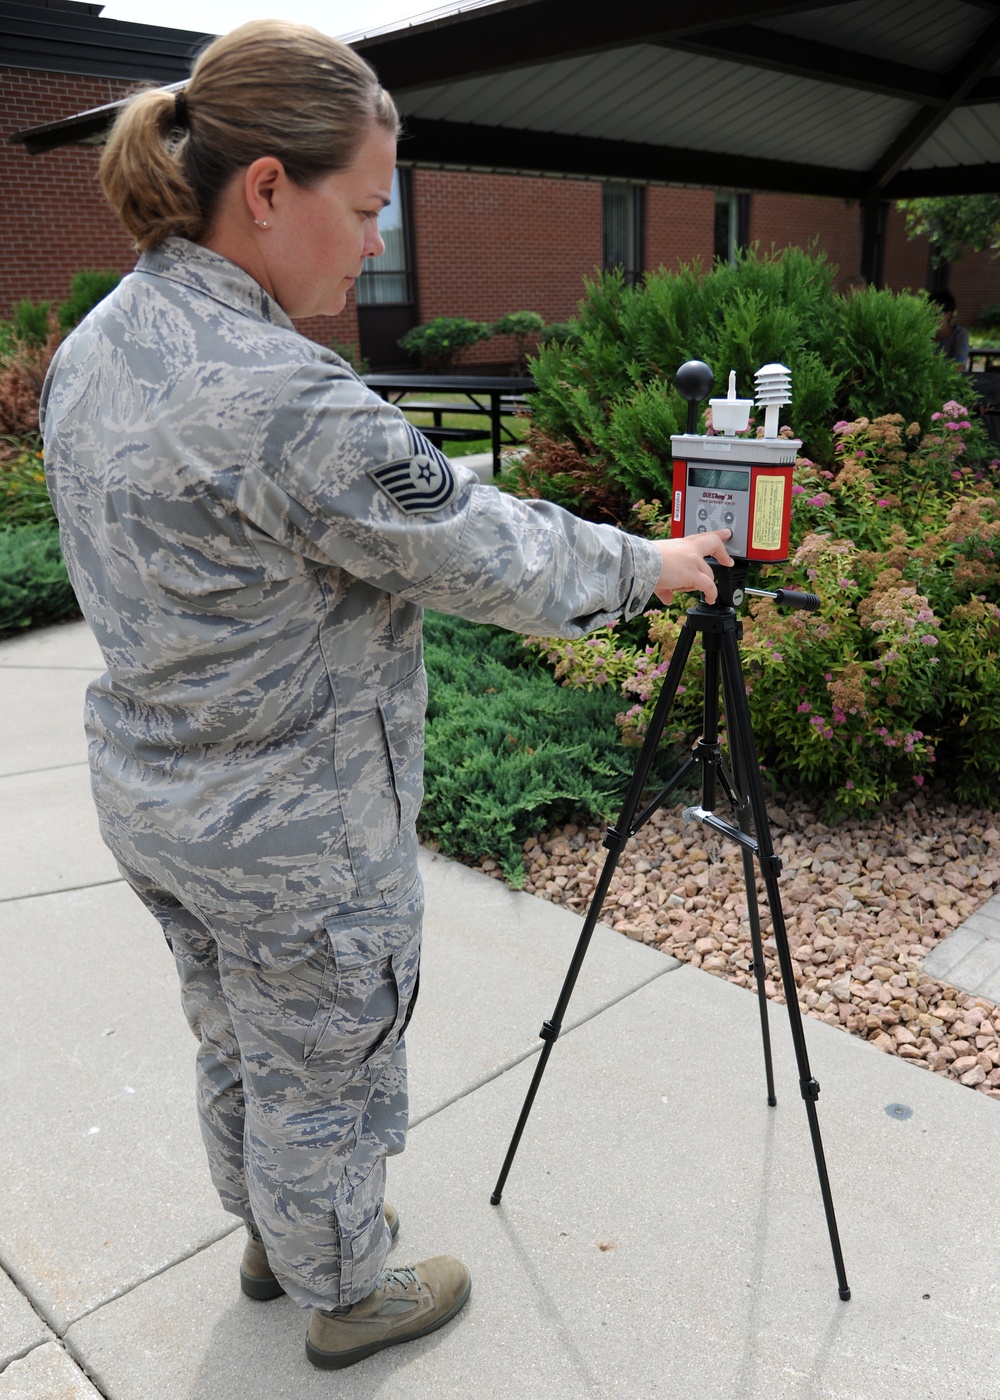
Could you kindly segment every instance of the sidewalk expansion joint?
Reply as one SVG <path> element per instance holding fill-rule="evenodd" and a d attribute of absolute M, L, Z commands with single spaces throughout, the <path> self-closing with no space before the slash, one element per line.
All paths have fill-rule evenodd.
<path fill-rule="evenodd" d="M 83 1374 L 101 1400 L 111 1400 L 110 1392 L 104 1389 L 91 1369 L 83 1358 L 68 1341 L 61 1339 L 59 1343 L 72 1362 Z"/>
<path fill-rule="evenodd" d="M 7 772 L 0 774 L 0 781 L 16 778 L 27 777 L 73 769 L 88 768 L 86 761 L 72 763 L 63 763 L 51 765 L 45 765 Z"/>
<path fill-rule="evenodd" d="M 96 679 L 100 676 L 101 670 L 99 666 L 67 663 L 59 664 L 46 664 L 26 662 L 22 663 L 5 661 L 0 664 L 0 674 L 9 671 L 33 671 L 41 673 L 55 671 L 64 671 L 81 672 L 92 676 Z"/>
<path fill-rule="evenodd" d="M 178 1265 L 185 1263 L 243 1228 L 241 1222 L 220 1230 L 216 1235 L 130 1283 L 111 1293 L 73 1317 L 56 1336 L 72 1350 L 72 1344 L 68 1336 L 73 1327 L 78 1323 L 147 1284 L 152 1280 L 165 1274 Z M 73 1352 L 74 1359 L 83 1365 Z"/>
<path fill-rule="evenodd" d="M 476 1081 L 420 1116 L 412 1116 L 408 1124 L 411 1130 L 498 1079 L 517 1066 L 540 1052 L 544 1041 L 540 1038 L 538 1043 L 509 1058 Z M 602 1004 L 586 1015 L 564 1027 L 558 1038 L 562 1039 L 634 994 L 643 990 L 657 980 L 684 965 L 667 958 L 668 965 L 653 974 L 643 982 Z"/>
<path fill-rule="evenodd" d="M 49 897 L 125 883 L 121 877 L 117 877 L 53 889 L 31 891 L 7 896 L 0 896 L 0 904 Z"/>
<path fill-rule="evenodd" d="M 53 1338 L 58 1338 L 59 1334 L 58 1329 L 53 1319 L 47 1315 L 43 1306 L 32 1295 L 24 1280 L 17 1269 L 12 1267 L 0 1251 L 0 1268 L 10 1280 L 21 1296 L 41 1323 L 53 1334 Z M 29 1345 L 22 1355 L 27 1355 L 39 1345 L 43 1343 Z M 21 1357 L 12 1357 L 11 1361 L 23 1358 Z M 0 1375 L 4 1368 L 0 1366 Z"/>

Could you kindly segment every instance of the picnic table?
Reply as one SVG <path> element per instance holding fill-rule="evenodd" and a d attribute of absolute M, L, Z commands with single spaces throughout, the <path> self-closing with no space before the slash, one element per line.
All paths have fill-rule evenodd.
<path fill-rule="evenodd" d="M 981 373 L 1000 372 L 1000 347 L 982 347 L 970 349 L 970 371 L 974 373 Z"/>
<path fill-rule="evenodd" d="M 516 444 L 520 441 L 502 422 L 503 415 L 526 410 L 528 396 L 536 387 L 531 376 L 448 375 L 388 372 L 365 375 L 364 382 L 389 402 L 398 403 L 404 412 L 431 413 L 433 422 L 419 429 L 427 438 L 437 443 L 447 440 L 473 440 L 484 435 L 480 428 L 443 425 L 442 417 L 459 414 L 489 417 L 494 474 L 501 470 L 501 450 L 504 444 Z M 446 393 L 449 397 L 444 400 L 406 399 L 410 395 Z"/>

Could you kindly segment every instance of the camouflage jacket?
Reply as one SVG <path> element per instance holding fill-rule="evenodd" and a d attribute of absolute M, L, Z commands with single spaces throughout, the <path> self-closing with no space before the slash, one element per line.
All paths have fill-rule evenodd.
<path fill-rule="evenodd" d="M 415 857 L 415 822 L 421 798 L 425 682 L 420 641 L 423 605 L 516 630 L 571 637 L 643 608 L 659 575 L 659 554 L 649 542 L 578 520 L 547 502 L 512 499 L 445 458 L 333 354 L 305 338 L 253 279 L 218 254 L 173 238 L 149 255 L 62 345 L 54 361 L 41 400 L 46 470 L 76 596 L 101 646 L 108 671 L 89 688 L 86 717 L 93 785 L 105 838 L 117 858 L 207 914 L 249 915 L 294 904 L 301 910 L 374 894 L 397 883 Z"/>

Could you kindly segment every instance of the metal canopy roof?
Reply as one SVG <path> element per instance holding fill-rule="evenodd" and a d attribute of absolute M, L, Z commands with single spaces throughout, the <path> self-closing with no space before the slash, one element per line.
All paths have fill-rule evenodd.
<path fill-rule="evenodd" d="M 0 0 L 0 66 L 112 77 L 127 81 L 146 80 L 163 84 L 187 77 L 193 57 L 213 35 L 100 18 L 103 4 L 63 0 Z"/>
<path fill-rule="evenodd" d="M 703 0 L 699 5 L 625 0 L 606 6 L 567 7 L 564 0 L 500 0 L 497 4 L 357 41 L 402 109 L 410 137 L 399 154 L 415 162 L 827 195 L 866 201 L 915 195 L 1000 191 L 1000 0 L 840 0 L 820 5 L 786 0 Z"/>
<path fill-rule="evenodd" d="M 906 196 L 1000 191 L 1000 0 L 826 0 L 702 0 L 696 5 L 667 0 L 615 0 L 611 5 L 567 5 L 566 0 L 497 0 L 351 40 L 375 67 L 405 116 L 406 135 L 399 156 L 408 163 L 834 196 L 866 203 Z M 115 105 L 17 138 L 35 150 L 101 133 Z"/>

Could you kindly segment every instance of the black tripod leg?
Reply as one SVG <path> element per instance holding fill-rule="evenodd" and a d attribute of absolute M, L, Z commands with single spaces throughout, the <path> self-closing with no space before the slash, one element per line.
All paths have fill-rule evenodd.
<path fill-rule="evenodd" d="M 718 702 L 720 678 L 727 716 L 731 707 L 728 672 L 724 665 L 720 668 L 722 627 L 730 625 L 728 621 L 703 633 L 704 668 L 703 726 L 699 747 L 702 751 L 702 809 L 709 812 L 715 811 L 719 782 L 732 803 L 741 830 L 750 835 L 749 810 L 745 794 L 746 788 L 740 774 L 740 754 L 730 741 L 735 781 L 740 797 L 731 789 L 721 765 L 718 725 L 719 721 Z M 757 985 L 768 1102 L 773 1107 L 776 1103 L 764 971 L 764 964 L 756 890 L 756 879 L 752 852 L 741 847 Z"/>
<path fill-rule="evenodd" d="M 769 1025 L 768 1001 L 766 991 L 766 972 L 756 886 L 756 871 L 752 851 L 741 846 L 741 853 L 753 958 L 751 966 L 755 977 L 761 1031 L 768 1106 L 776 1106 L 776 1098 Z M 736 791 L 730 794 L 740 830 L 750 836 L 752 832 L 748 769 L 750 763 L 757 763 L 752 749 L 746 754 L 742 748 L 739 731 L 729 724 L 729 748 Z M 725 712 L 728 718 L 737 703 L 731 693 L 731 681 L 728 667 L 723 667 L 722 680 Z M 743 683 L 740 677 L 741 694 Z"/>
<path fill-rule="evenodd" d="M 500 1203 L 505 1183 L 517 1151 L 553 1046 L 561 1031 L 563 1020 L 624 845 L 634 829 L 633 824 L 694 638 L 695 629 L 687 623 L 681 630 L 616 824 L 608 829 L 604 843 L 608 852 L 569 968 L 551 1019 L 544 1023 L 539 1034 L 544 1043 L 498 1179 L 490 1200 L 495 1205 Z M 664 799 L 694 766 L 697 760 L 690 756 L 660 795 Z"/>
<path fill-rule="evenodd" d="M 756 888 L 756 871 L 752 855 L 744 849 L 742 855 L 753 956 L 752 967 L 756 983 L 761 1031 L 768 1105 L 773 1107 L 777 1104 L 769 1029 L 768 1002 L 766 991 L 766 973 Z M 745 812 L 739 812 L 741 830 L 748 830 L 744 824 Z"/>
<path fill-rule="evenodd" d="M 723 635 L 723 668 L 727 678 L 729 744 L 742 755 L 743 778 L 754 824 L 760 865 L 772 922 L 793 1044 L 798 1068 L 800 1088 L 805 1105 L 838 1281 L 839 1295 L 844 1301 L 850 1297 L 816 1109 L 820 1086 L 811 1073 L 778 885 L 780 862 L 774 855 L 749 712 L 735 631 Z"/>

